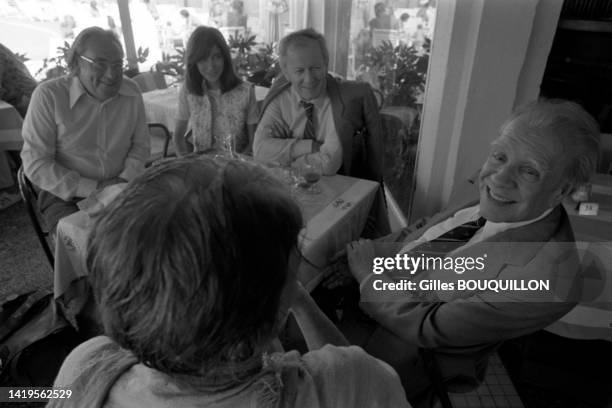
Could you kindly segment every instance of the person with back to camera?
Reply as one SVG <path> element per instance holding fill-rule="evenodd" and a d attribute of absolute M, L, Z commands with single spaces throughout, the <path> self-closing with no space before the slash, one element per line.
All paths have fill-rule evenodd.
<path fill-rule="evenodd" d="M 347 347 L 345 338 L 320 312 L 307 293 L 297 282 L 296 273 L 299 261 L 298 234 L 303 224 L 300 210 L 284 186 L 259 166 L 240 160 L 202 156 L 174 160 L 150 169 L 127 186 L 96 221 L 88 246 L 87 262 L 94 294 L 106 335 L 94 338 L 76 348 L 66 359 L 55 381 L 55 387 L 70 387 L 72 398 L 51 401 L 47 407 L 279 407 L 408 407 L 398 376 L 388 365 L 370 356 L 357 346 Z M 310 351 L 301 356 L 297 351 L 273 352 L 273 344 L 291 309 L 300 327 Z"/>
<path fill-rule="evenodd" d="M 179 108 L 174 133 L 175 148 L 179 156 L 195 151 L 200 152 L 213 148 L 224 148 L 228 137 L 233 138 L 236 152 L 250 153 L 258 114 L 253 86 L 239 78 L 234 71 L 229 48 L 222 34 L 216 28 L 200 26 L 193 32 L 188 41 L 186 53 L 186 80 L 179 92 Z M 185 136 L 188 125 L 192 131 L 189 141 Z"/>

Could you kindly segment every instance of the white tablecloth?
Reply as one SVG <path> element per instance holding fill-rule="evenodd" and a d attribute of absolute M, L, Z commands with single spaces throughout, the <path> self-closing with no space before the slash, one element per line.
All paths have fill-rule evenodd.
<path fill-rule="evenodd" d="M 307 224 L 300 236 L 302 254 L 313 266 L 302 261 L 298 275 L 300 280 L 308 290 L 312 290 L 321 279 L 321 272 L 316 266 L 324 266 L 328 258 L 343 247 L 346 243 L 358 238 L 364 227 L 379 187 L 377 183 L 371 181 L 336 175 L 329 177 L 323 177 L 319 183 L 322 193 L 317 195 L 310 195 L 298 192 L 296 196 Z M 84 212 L 80 211 L 60 220 L 57 227 L 57 235 L 55 253 L 54 282 L 54 296 L 59 298 L 69 313 L 75 313 L 81 310 L 87 299 L 87 293 L 83 292 L 86 285 L 72 284 L 80 278 L 88 276 L 85 261 L 85 254 L 88 236 L 92 227 L 94 220 Z"/>
<path fill-rule="evenodd" d="M 21 135 L 22 119 L 17 110 L 11 105 L 4 101 L 0 100 L 0 188 L 8 187 L 13 185 L 13 180 L 5 151 L 9 150 L 20 151 L 23 144 L 23 140 Z"/>

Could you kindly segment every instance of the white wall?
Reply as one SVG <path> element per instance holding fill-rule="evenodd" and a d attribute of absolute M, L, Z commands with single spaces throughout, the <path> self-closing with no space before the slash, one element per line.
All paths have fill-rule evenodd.
<path fill-rule="evenodd" d="M 562 2 L 554 0 L 439 0 L 438 6 L 419 145 L 414 198 L 410 220 L 437 212 L 447 204 L 454 186 L 468 178 L 484 162 L 491 141 L 496 138 L 498 129 L 518 101 L 525 102 L 538 96 L 540 83 L 556 27 L 558 16 Z"/>

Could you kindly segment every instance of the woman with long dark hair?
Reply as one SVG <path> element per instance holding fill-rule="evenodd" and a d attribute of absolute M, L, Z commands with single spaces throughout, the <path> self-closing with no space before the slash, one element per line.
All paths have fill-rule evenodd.
<path fill-rule="evenodd" d="M 175 148 L 179 156 L 191 152 L 201 152 L 210 149 L 224 149 L 229 139 L 238 153 L 250 153 L 258 114 L 253 85 L 241 80 L 234 71 L 229 48 L 222 34 L 216 28 L 200 26 L 190 35 L 186 52 L 186 80 L 179 93 L 179 110 L 174 133 Z M 192 129 L 187 138 L 185 138 L 187 129 Z"/>

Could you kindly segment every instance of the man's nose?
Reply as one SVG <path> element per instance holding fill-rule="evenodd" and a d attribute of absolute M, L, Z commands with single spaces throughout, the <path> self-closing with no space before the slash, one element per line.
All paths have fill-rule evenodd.
<path fill-rule="evenodd" d="M 491 176 L 491 180 L 499 187 L 506 187 L 513 186 L 515 182 L 515 171 L 516 173 L 515 167 L 511 165 L 505 164 L 506 165 L 499 166 Z"/>
<path fill-rule="evenodd" d="M 311 83 L 313 79 L 313 76 L 308 69 L 304 72 L 304 76 L 303 79 L 304 83 Z"/>
<path fill-rule="evenodd" d="M 122 75 L 123 74 L 122 69 L 120 69 L 116 67 L 111 66 L 107 66 L 105 71 L 104 72 L 104 77 L 110 79 L 115 79 Z"/>

